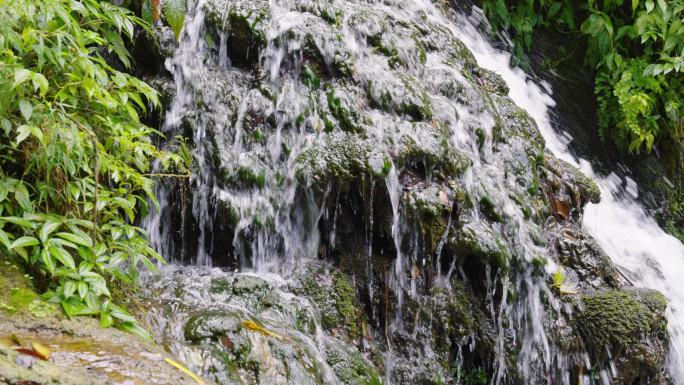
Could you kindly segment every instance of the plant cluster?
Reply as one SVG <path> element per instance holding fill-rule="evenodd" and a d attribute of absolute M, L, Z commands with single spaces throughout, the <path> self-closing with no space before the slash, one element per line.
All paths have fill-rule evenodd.
<path fill-rule="evenodd" d="M 133 36 L 135 28 L 150 28 L 145 22 L 125 9 L 98 0 L 0 0 L 0 254 L 15 261 L 47 288 L 46 298 L 61 305 L 68 316 L 85 315 L 99 316 L 102 326 L 115 326 L 143 335 L 144 331 L 127 311 L 113 303 L 108 285 L 115 280 L 132 283 L 138 278 L 140 265 L 152 270 L 164 260 L 150 246 L 142 229 L 135 222 L 147 213 L 150 205 L 156 205 L 150 170 L 152 161 L 176 172 L 186 172 L 186 161 L 178 155 L 160 150 L 151 142 L 157 132 L 141 123 L 139 115 L 158 103 L 157 92 L 140 80 L 115 68 L 129 67 L 131 59 L 125 42 Z"/>
<path fill-rule="evenodd" d="M 684 107 L 681 101 L 684 97 L 684 0 L 603 0 L 572 1 L 566 0 L 528 0 L 522 1 L 484 0 L 483 5 L 486 13 L 494 28 L 502 28 L 511 32 L 514 40 L 516 56 L 522 57 L 523 52 L 531 47 L 533 32 L 539 28 L 553 28 L 562 32 L 581 34 L 586 40 L 586 63 L 595 69 L 595 91 L 598 103 L 599 126 L 602 137 L 611 137 L 618 147 L 631 153 L 650 151 L 655 143 L 663 143 L 675 149 L 680 156 L 684 147 Z"/>

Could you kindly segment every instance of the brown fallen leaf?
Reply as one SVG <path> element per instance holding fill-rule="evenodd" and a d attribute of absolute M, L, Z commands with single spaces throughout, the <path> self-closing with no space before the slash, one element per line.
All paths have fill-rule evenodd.
<path fill-rule="evenodd" d="M 32 349 L 24 348 L 15 348 L 14 350 L 19 353 L 37 358 L 41 360 L 47 360 L 41 354 L 37 352 Z"/>
<path fill-rule="evenodd" d="M 566 220 L 569 216 L 570 209 L 569 205 L 565 202 L 561 200 L 556 199 L 555 198 L 553 207 L 554 209 L 554 214 L 558 215 L 560 217 L 564 220 Z"/>

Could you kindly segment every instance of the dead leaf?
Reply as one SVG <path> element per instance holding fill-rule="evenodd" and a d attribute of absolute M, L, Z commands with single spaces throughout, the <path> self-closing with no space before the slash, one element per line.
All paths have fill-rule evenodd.
<path fill-rule="evenodd" d="M 229 351 L 232 351 L 234 347 L 234 343 L 233 342 L 229 337 L 224 335 L 224 336 L 221 337 L 220 341 L 224 348 Z"/>
<path fill-rule="evenodd" d="M 267 330 L 253 321 L 251 320 L 245 320 L 242 322 L 242 326 L 249 330 L 253 331 L 258 332 L 267 336 L 275 337 L 276 338 L 283 341 L 283 337 L 276 333 Z"/>
<path fill-rule="evenodd" d="M 193 379 L 196 383 L 200 385 L 204 385 L 203 381 L 195 374 L 188 369 L 184 366 L 168 357 L 164 359 L 164 361 L 178 369 Z"/>
<path fill-rule="evenodd" d="M 440 203 L 446 207 L 450 207 L 451 205 L 451 203 L 447 193 L 444 191 L 440 191 L 439 194 L 439 199 Z"/>
<path fill-rule="evenodd" d="M 44 360 L 48 360 L 52 352 L 51 351 L 48 347 L 44 345 L 39 342 L 33 342 L 32 344 L 33 350 L 40 356 L 38 357 Z"/>
<path fill-rule="evenodd" d="M 561 200 L 555 198 L 553 206 L 554 210 L 554 214 L 561 217 L 565 221 L 569 216 L 570 209 L 569 205 L 565 202 Z"/>
<path fill-rule="evenodd" d="M 12 333 L 11 338 L 10 336 L 11 340 L 15 345 L 20 346 L 24 345 L 21 341 L 17 335 L 13 334 Z"/>
<path fill-rule="evenodd" d="M 32 349 L 24 348 L 15 348 L 14 350 L 19 353 L 22 354 L 34 357 L 43 360 L 47 360 L 41 354 L 37 352 Z"/>

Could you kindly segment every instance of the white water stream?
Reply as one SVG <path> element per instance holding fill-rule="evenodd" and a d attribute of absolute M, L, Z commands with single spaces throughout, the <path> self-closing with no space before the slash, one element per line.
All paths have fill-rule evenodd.
<path fill-rule="evenodd" d="M 484 19 L 480 10 L 476 9 L 469 18 L 462 16 L 458 18 L 459 36 L 475 56 L 480 66 L 495 71 L 504 78 L 510 89 L 509 95 L 517 105 L 526 110 L 535 120 L 546 141 L 546 146 L 555 156 L 576 166 L 598 183 L 602 196 L 601 203 L 589 204 L 585 209 L 583 225 L 619 267 L 628 272 L 633 283 L 637 286 L 659 290 L 668 298 L 669 302 L 667 313 L 671 340 L 668 367 L 675 384 L 684 384 L 684 245 L 659 227 L 653 218 L 648 215 L 637 200 L 637 189 L 633 180 L 612 174 L 605 176 L 597 174 L 589 162 L 573 155 L 568 146 L 570 139 L 567 133 L 559 133 L 553 128 L 550 113 L 555 104 L 550 87 L 544 83 L 539 84 L 530 80 L 523 70 L 510 67 L 511 54 L 495 49 L 476 28 Z"/>

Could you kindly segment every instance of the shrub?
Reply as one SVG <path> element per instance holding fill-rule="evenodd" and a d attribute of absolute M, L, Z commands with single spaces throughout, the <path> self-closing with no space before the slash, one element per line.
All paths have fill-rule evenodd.
<path fill-rule="evenodd" d="M 125 46 L 125 39 L 130 39 L 136 27 L 148 28 L 144 21 L 122 8 L 97 0 L 14 0 L 0 4 L 0 253 L 11 257 L 37 278 L 47 283 L 47 298 L 60 304 L 68 316 L 83 315 L 99 316 L 103 327 L 115 326 L 146 336 L 130 314 L 111 301 L 108 278 L 134 283 L 138 279 L 140 265 L 153 270 L 163 259 L 147 243 L 145 232 L 134 223 L 148 211 L 148 201 L 156 205 L 150 173 L 151 161 L 158 160 L 162 166 L 184 171 L 184 160 L 177 155 L 156 149 L 151 138 L 158 133 L 140 122 L 139 114 L 158 104 L 157 94 L 152 88 L 137 78 L 115 69 L 113 65 L 128 67 L 131 60 Z"/>

